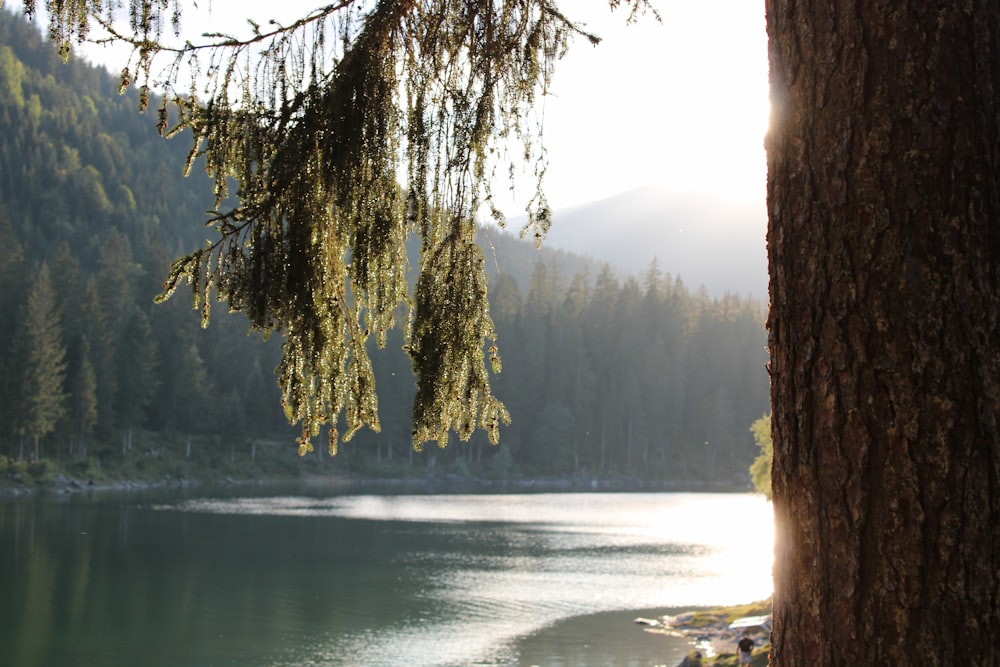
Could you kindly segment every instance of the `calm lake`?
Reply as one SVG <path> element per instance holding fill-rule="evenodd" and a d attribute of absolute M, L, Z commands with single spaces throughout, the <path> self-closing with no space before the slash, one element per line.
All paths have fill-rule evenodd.
<path fill-rule="evenodd" d="M 681 640 L 644 632 L 631 619 L 699 606 L 755 601 L 771 594 L 773 513 L 762 497 L 743 494 L 617 493 L 381 495 L 346 494 L 299 490 L 237 496 L 190 490 L 185 495 L 77 496 L 0 499 L 0 664 L 24 667 L 91 665 L 131 667 L 286 666 L 414 667 L 485 666 L 595 667 L 609 665 L 675 665 L 691 646 Z"/>

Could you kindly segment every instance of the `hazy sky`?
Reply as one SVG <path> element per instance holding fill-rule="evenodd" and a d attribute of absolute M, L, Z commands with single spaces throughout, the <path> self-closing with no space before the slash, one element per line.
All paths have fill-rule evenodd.
<path fill-rule="evenodd" d="M 625 27 L 622 13 L 609 13 L 606 0 L 574 0 L 565 7 L 570 16 L 582 15 L 604 39 L 596 48 L 579 41 L 560 65 L 546 109 L 546 136 L 551 160 L 547 179 L 550 203 L 557 209 L 603 198 L 645 184 L 657 184 L 674 193 L 697 191 L 729 199 L 764 201 L 766 174 L 763 140 L 767 125 L 768 105 L 767 60 L 763 2 L 756 0 L 653 0 L 663 19 L 662 24 L 649 18 Z"/>
<path fill-rule="evenodd" d="M 758 202 L 763 210 L 766 168 L 763 141 L 768 114 L 766 43 L 763 0 L 652 0 L 664 19 L 660 24 L 648 16 L 633 25 L 625 26 L 625 11 L 609 12 L 607 0 L 564 0 L 559 6 L 569 17 L 583 22 L 604 40 L 596 48 L 579 38 L 558 66 L 551 95 L 545 99 L 545 136 L 550 158 L 546 189 L 550 203 L 556 210 L 597 200 L 644 185 L 658 184 L 673 193 L 699 192 L 714 198 Z M 255 1 L 249 0 L 200 0 L 201 11 L 188 10 L 184 19 L 199 30 L 243 30 L 248 14 L 263 24 L 270 18 L 289 21 L 321 3 L 314 0 Z M 511 201 L 502 207 L 511 215 L 518 214 L 523 201 Z M 207 7 L 213 9 L 208 24 L 204 22 Z"/>

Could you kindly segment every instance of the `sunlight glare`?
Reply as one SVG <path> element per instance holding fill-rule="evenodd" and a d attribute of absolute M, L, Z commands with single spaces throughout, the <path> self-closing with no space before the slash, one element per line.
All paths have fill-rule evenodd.
<path fill-rule="evenodd" d="M 705 191 L 727 199 L 764 200 L 766 179 L 764 141 L 769 113 L 766 36 L 763 6 L 743 0 L 710 0 L 694 3 L 677 0 L 655 3 L 663 18 L 662 25 L 649 17 L 627 27 L 621 13 L 609 14 L 604 0 L 588 0 L 572 7 L 573 17 L 581 16 L 604 40 L 594 49 L 578 40 L 557 70 L 551 97 L 545 101 L 546 141 L 551 158 L 546 183 L 550 201 L 555 208 L 581 204 L 649 184 L 657 184 L 672 192 Z"/>

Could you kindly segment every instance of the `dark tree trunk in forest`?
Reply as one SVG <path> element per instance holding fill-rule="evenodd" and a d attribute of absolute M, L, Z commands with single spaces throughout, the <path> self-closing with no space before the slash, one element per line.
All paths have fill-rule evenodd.
<path fill-rule="evenodd" d="M 1000 368 L 1000 4 L 990 0 L 931 2 L 766 0 L 773 113 L 768 143 L 769 258 L 771 281 L 770 339 L 774 446 L 773 479 L 776 533 L 773 664 L 816 667 L 854 665 L 1000 665 L 1000 460 L 998 428 Z"/>

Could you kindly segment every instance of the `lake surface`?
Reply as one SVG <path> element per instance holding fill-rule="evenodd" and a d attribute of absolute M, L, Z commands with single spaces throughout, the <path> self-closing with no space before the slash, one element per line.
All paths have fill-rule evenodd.
<path fill-rule="evenodd" d="M 700 606 L 760 600 L 771 593 L 773 513 L 763 498 L 746 494 L 631 493 L 443 495 L 328 495 L 298 491 L 260 496 L 110 496 L 10 499 L 0 503 L 0 664 L 47 667 L 74 665 L 192 667 L 234 665 L 243 667 L 342 666 L 362 667 L 479 666 L 595 667 L 599 665 L 674 665 L 691 646 L 680 640 L 643 632 L 631 619 Z"/>

